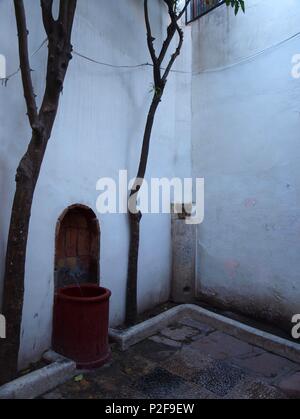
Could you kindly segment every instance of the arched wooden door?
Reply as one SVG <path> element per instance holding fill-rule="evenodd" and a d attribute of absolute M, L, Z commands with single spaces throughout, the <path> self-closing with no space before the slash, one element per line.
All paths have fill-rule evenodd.
<path fill-rule="evenodd" d="M 98 221 L 96 215 L 90 208 L 80 205 L 75 205 L 68 208 L 62 215 L 58 221 L 56 232 L 55 265 L 55 289 L 60 288 L 68 285 L 86 283 L 99 283 L 99 269 L 100 247 L 100 230 Z"/>

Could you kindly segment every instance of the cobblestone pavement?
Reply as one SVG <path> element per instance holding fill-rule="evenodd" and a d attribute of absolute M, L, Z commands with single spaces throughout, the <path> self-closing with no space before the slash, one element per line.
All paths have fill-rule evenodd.
<path fill-rule="evenodd" d="M 113 358 L 110 364 L 96 371 L 85 373 L 59 387 L 42 397 L 46 399 L 149 399 L 153 398 L 170 399 L 265 399 L 300 398 L 300 365 L 251 345 L 199 322 L 188 318 L 183 318 L 180 322 L 163 330 L 158 334 L 134 346 L 126 352 L 120 352 L 113 346 Z"/>

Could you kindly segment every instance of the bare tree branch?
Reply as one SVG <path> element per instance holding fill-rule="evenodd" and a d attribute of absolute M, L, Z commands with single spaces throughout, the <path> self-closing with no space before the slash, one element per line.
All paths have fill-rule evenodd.
<path fill-rule="evenodd" d="M 43 20 L 44 25 L 46 32 L 49 37 L 51 33 L 52 33 L 54 21 L 52 10 L 53 6 L 53 0 L 41 0 L 41 4 Z"/>
<path fill-rule="evenodd" d="M 164 83 L 165 83 L 170 72 L 177 58 L 180 54 L 183 44 L 184 39 L 184 35 L 183 30 L 179 27 L 178 22 L 176 19 L 175 24 L 176 30 L 178 34 L 179 38 L 179 40 L 178 45 L 174 54 L 172 54 L 171 58 L 167 66 L 162 78 Z"/>
<path fill-rule="evenodd" d="M 177 19 L 178 20 L 180 20 L 185 13 L 191 1 L 192 0 L 187 0 L 185 5 L 181 12 L 178 14 Z"/>
<path fill-rule="evenodd" d="M 71 36 L 74 20 L 75 13 L 77 4 L 77 0 L 68 0 L 68 4 L 67 23 L 67 28 L 68 40 L 70 43 Z"/>
<path fill-rule="evenodd" d="M 65 28 L 68 34 L 71 30 L 70 24 L 71 25 L 72 25 L 74 20 L 74 16 L 76 5 L 76 1 L 74 0 L 60 0 L 59 15 L 58 21 L 59 21 L 63 28 Z"/>
<path fill-rule="evenodd" d="M 28 116 L 31 127 L 34 128 L 37 126 L 37 121 L 38 117 L 36 101 L 32 82 L 31 73 L 31 69 L 29 60 L 28 45 L 28 32 L 27 27 L 25 10 L 23 0 L 14 0 L 14 4 L 17 24 L 19 41 L 19 48 L 20 66 L 22 77 L 25 101 L 26 101 L 27 111 Z"/>
<path fill-rule="evenodd" d="M 144 6 L 145 18 L 147 33 L 147 39 L 149 51 L 153 62 L 153 64 L 155 64 L 157 60 L 154 44 L 155 39 L 152 35 L 152 33 L 149 15 L 148 6 L 148 0 L 144 0 Z"/>
<path fill-rule="evenodd" d="M 172 23 L 168 26 L 167 33 L 167 37 L 163 44 L 160 54 L 158 58 L 159 64 L 160 65 L 162 64 L 171 42 L 175 33 L 176 29 L 173 23 Z"/>
<path fill-rule="evenodd" d="M 148 6 L 148 0 L 144 0 L 144 8 L 145 20 L 147 32 L 147 39 L 148 47 L 152 60 L 153 64 L 154 80 L 156 85 L 159 85 L 161 80 L 161 76 L 160 67 L 154 46 L 154 43 L 155 39 L 152 35 L 152 33 L 149 15 Z"/>

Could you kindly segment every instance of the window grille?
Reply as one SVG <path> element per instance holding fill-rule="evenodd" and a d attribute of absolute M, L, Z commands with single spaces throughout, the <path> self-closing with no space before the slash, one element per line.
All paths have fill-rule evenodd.
<path fill-rule="evenodd" d="M 225 0 L 191 0 L 190 4 L 187 9 L 186 16 L 186 22 L 189 23 L 206 14 L 212 10 L 219 6 L 225 2 Z"/>

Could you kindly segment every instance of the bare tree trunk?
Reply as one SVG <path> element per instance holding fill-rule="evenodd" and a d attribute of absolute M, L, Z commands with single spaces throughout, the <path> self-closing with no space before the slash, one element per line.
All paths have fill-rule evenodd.
<path fill-rule="evenodd" d="M 152 102 L 148 115 L 140 161 L 140 165 L 136 179 L 130 194 L 129 203 L 129 210 L 130 242 L 128 269 L 127 296 L 126 324 L 131 325 L 135 323 L 137 315 L 137 289 L 138 267 L 139 244 L 140 238 L 140 223 L 143 215 L 137 209 L 138 192 L 142 186 L 143 180 L 144 179 L 148 161 L 150 141 L 154 122 L 154 118 L 161 98 L 155 95 Z"/>
<path fill-rule="evenodd" d="M 154 43 L 155 39 L 152 34 L 148 8 L 148 0 L 144 0 L 144 10 L 147 35 L 147 42 L 149 51 L 153 64 L 154 96 L 149 112 L 145 129 L 139 167 L 137 176 L 129 197 L 129 206 L 130 244 L 128 264 L 127 290 L 126 299 L 126 312 L 125 321 L 128 326 L 132 325 L 136 322 L 138 310 L 137 305 L 138 264 L 139 252 L 140 230 L 140 223 L 143 215 L 137 211 L 137 206 L 138 194 L 146 174 L 152 130 L 156 113 L 164 92 L 168 76 L 177 58 L 180 54 L 183 43 L 183 32 L 178 23 L 191 1 L 187 1 L 185 6 L 181 12 L 177 14 L 177 3 L 173 0 L 163 0 L 167 7 L 169 16 L 171 21 L 167 28 L 167 36 L 162 46 L 159 54 L 156 54 Z M 174 37 L 177 32 L 179 39 L 178 45 L 175 51 L 171 56 L 162 75 L 162 70 L 161 66 L 165 58 Z"/>
<path fill-rule="evenodd" d="M 126 324 L 130 325 L 134 324 L 136 320 L 137 308 L 137 286 L 138 264 L 139 245 L 140 233 L 140 228 L 141 214 L 129 214 L 130 238 L 129 260 L 128 263 L 128 274 L 127 291 L 127 295 Z"/>
<path fill-rule="evenodd" d="M 11 216 L 7 246 L 3 301 L 3 313 L 6 318 L 7 328 L 7 338 L 1 341 L 0 354 L 0 385 L 16 377 L 18 366 L 18 357 L 20 344 L 22 315 L 24 294 L 24 282 L 27 244 L 32 204 L 35 190 L 44 156 L 55 120 L 59 104 L 59 100 L 68 66 L 72 56 L 71 36 L 76 6 L 76 0 L 60 0 L 59 20 L 54 20 L 52 13 L 53 0 L 41 0 L 44 27 L 48 36 L 48 62 L 46 87 L 42 105 L 38 114 L 32 82 L 28 51 L 26 16 L 23 0 L 14 0 L 18 30 L 20 62 L 24 92 L 29 120 L 32 130 L 32 137 L 27 150 L 18 167 L 16 177 L 16 187 Z"/>
<path fill-rule="evenodd" d="M 29 151 L 24 157 L 21 162 L 18 169 L 16 179 L 16 190 L 12 209 L 6 259 L 4 297 L 3 312 L 6 318 L 7 326 L 7 338 L 5 344 L 3 344 L 4 354 L 0 351 L 1 358 L 0 363 L 2 368 L 0 373 L 1 381 L 5 382 L 16 374 L 16 368 L 18 361 L 18 356 L 20 341 L 20 327 L 22 316 L 26 252 L 31 208 L 35 186 L 37 181 L 39 168 L 35 168 L 32 174 L 32 166 Z M 36 138 L 31 141 L 35 142 Z M 41 162 L 41 157 L 38 161 Z"/>

